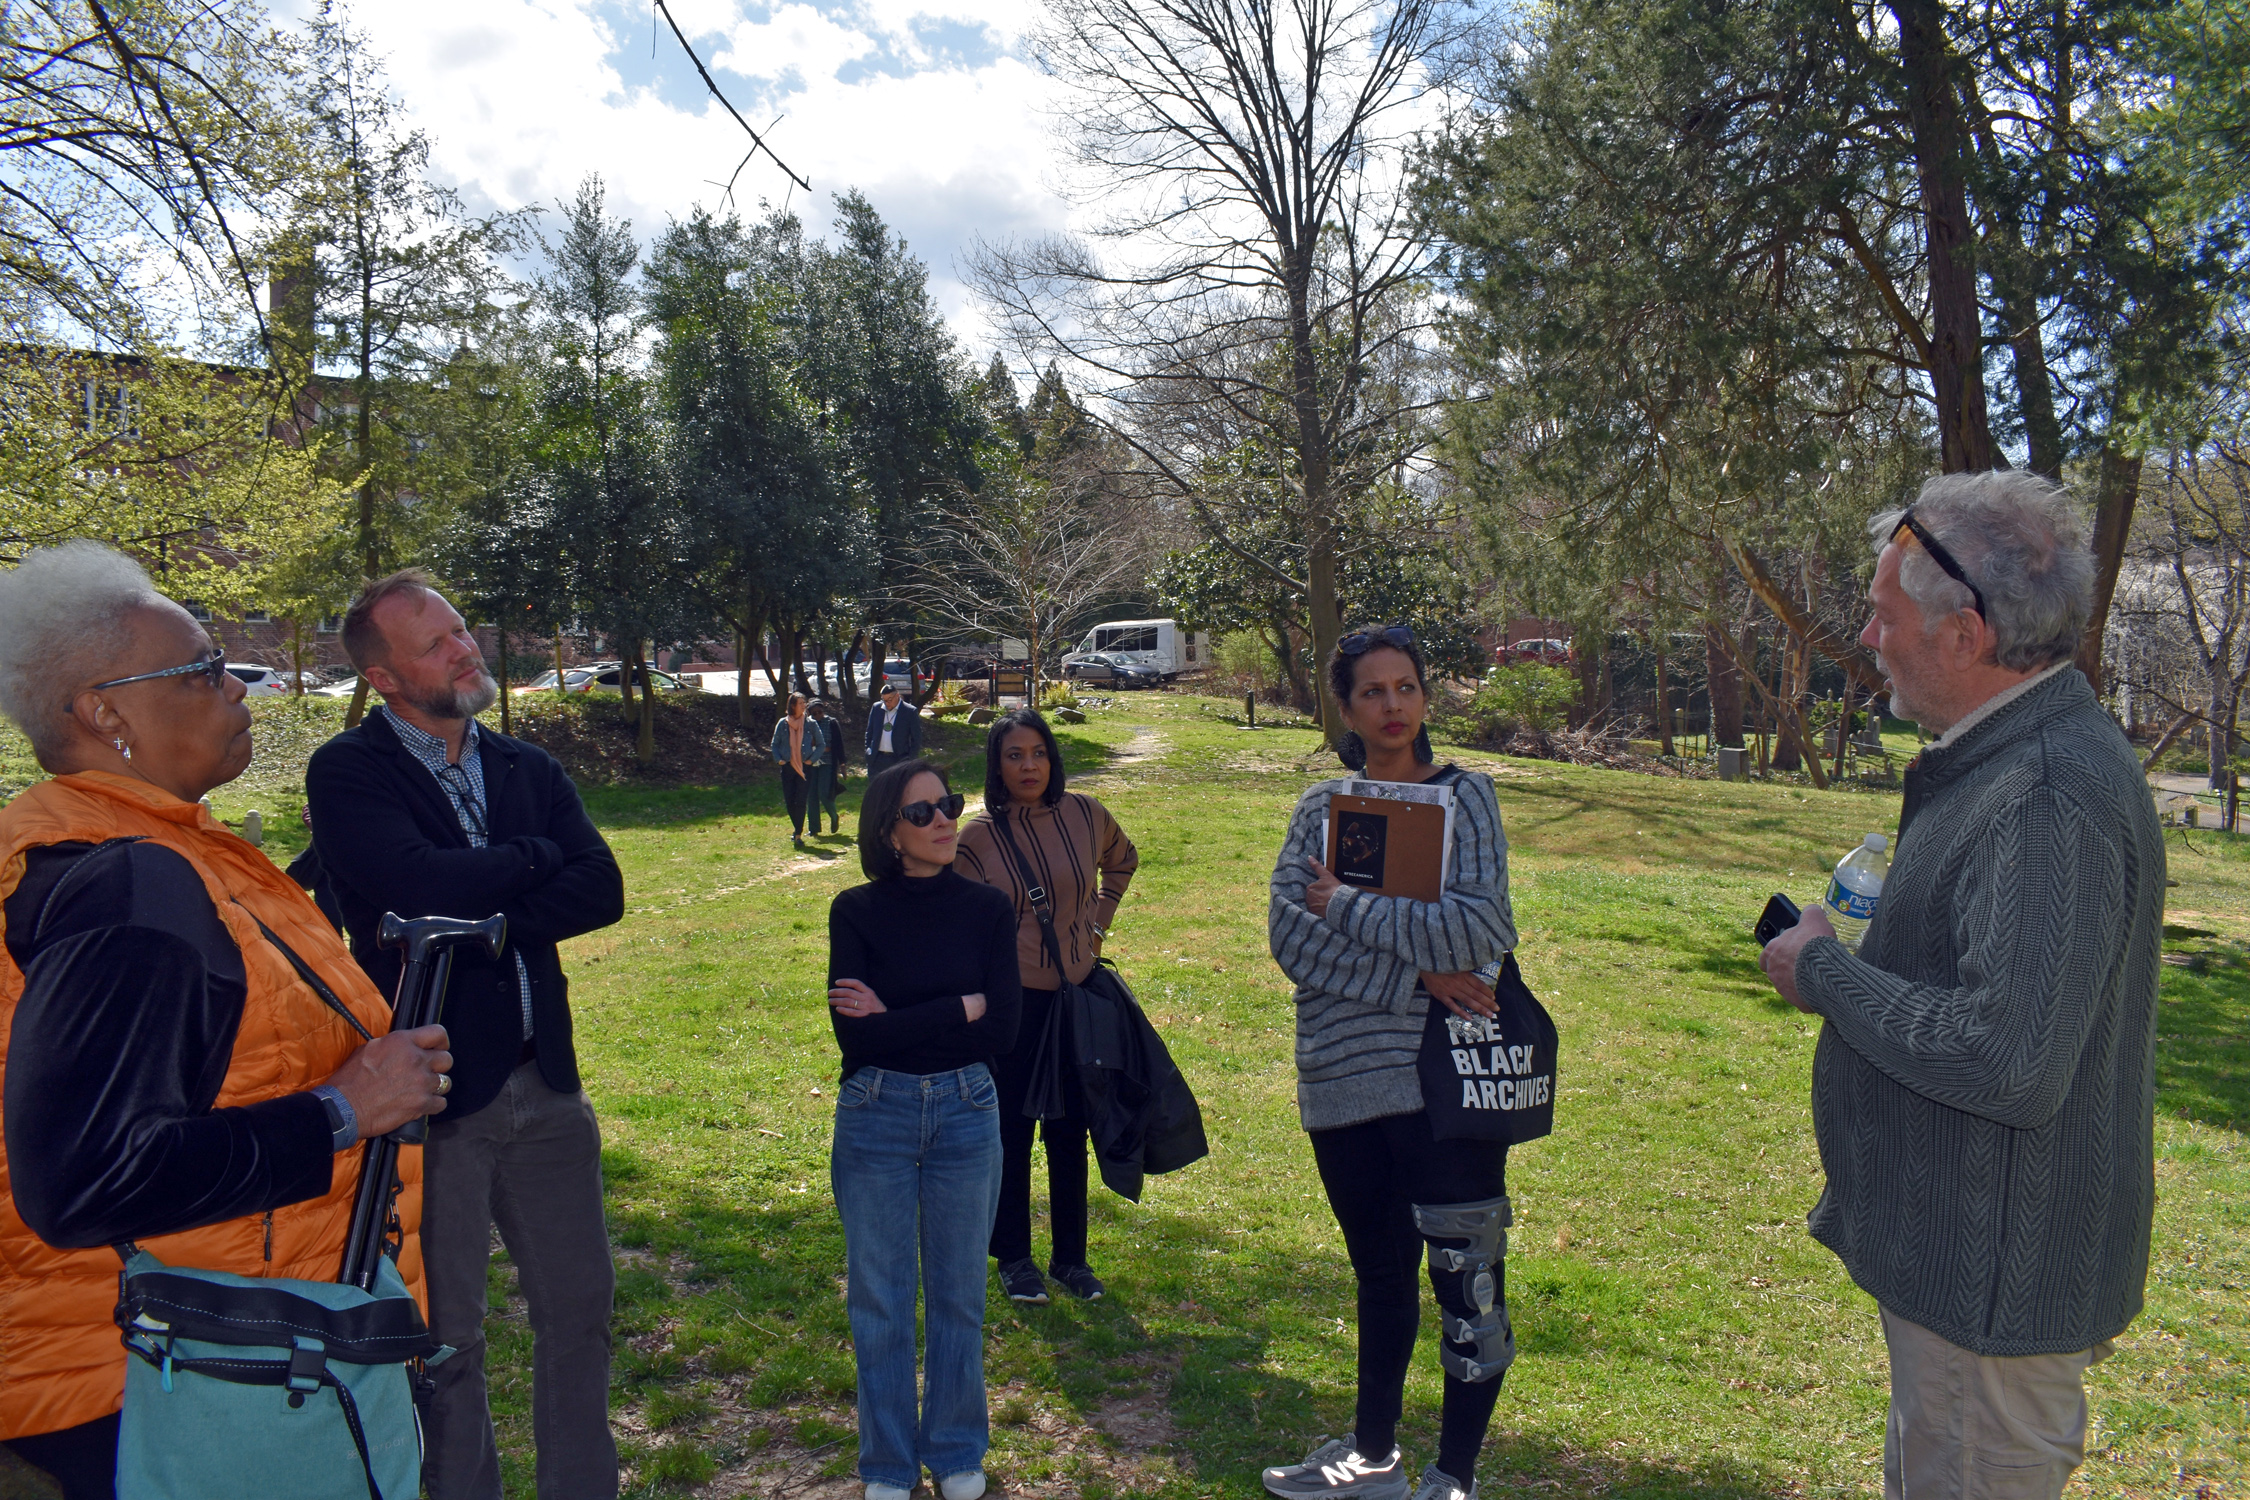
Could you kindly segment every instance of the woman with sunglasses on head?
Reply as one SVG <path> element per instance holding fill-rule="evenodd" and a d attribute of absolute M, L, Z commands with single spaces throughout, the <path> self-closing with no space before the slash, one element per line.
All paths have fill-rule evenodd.
<path fill-rule="evenodd" d="M 359 1172 L 348 1147 L 446 1107 L 451 1061 L 443 1026 L 386 1035 L 391 1011 L 322 914 L 273 862 L 218 823 L 199 799 L 243 773 L 253 753 L 244 686 L 188 611 L 158 594 L 136 562 L 87 541 L 34 551 L 0 579 L 0 709 L 21 728 L 50 776 L 0 808 L 0 1045 L 5 1047 L 0 1183 L 0 1442 L 59 1481 L 65 1500 L 113 1495 L 127 1356 L 111 1318 L 121 1262 L 112 1246 L 132 1240 L 167 1264 L 253 1276 L 333 1280 L 341 1260 Z M 401 1152 L 401 1272 L 420 1295 L 420 1150 Z"/>
<path fill-rule="evenodd" d="M 1495 1015 L 1494 980 L 1517 939 L 1507 891 L 1505 837 L 1489 777 L 1435 764 L 1426 729 L 1427 677 L 1410 629 L 1394 624 L 1344 636 L 1328 664 L 1329 685 L 1347 730 L 1338 752 L 1355 777 L 1324 782 L 1305 792 L 1296 809 L 1270 886 L 1269 935 L 1272 953 L 1296 986 L 1299 1113 L 1358 1282 L 1358 1385 L 1355 1430 L 1296 1464 L 1266 1469 L 1264 1487 L 1279 1496 L 1476 1500 L 1475 1464 L 1514 1345 L 1504 1302 L 1505 1144 L 1436 1137 L 1426 1112 L 1416 1064 L 1430 1005 L 1439 1004 L 1465 1018 Z M 1330 797 L 1371 781 L 1451 784 L 1454 808 L 1450 869 L 1439 902 L 1380 896 L 1342 883 L 1321 862 Z M 1426 1245 L 1431 1285 L 1441 1310 L 1442 1424 L 1438 1458 L 1413 1485 L 1394 1436 L 1421 1316 L 1418 1279 Z"/>
<path fill-rule="evenodd" d="M 974 1500 L 986 1490 L 982 1464 L 990 1440 L 982 1363 L 987 1245 L 1001 1182 L 1001 1145 L 993 1065 L 1015 1043 L 1020 1005 L 1015 910 L 1004 894 L 954 871 L 962 797 L 951 792 L 939 767 L 915 758 L 873 777 L 862 794 L 858 843 L 868 883 L 839 893 L 831 905 L 828 999 L 843 1058 L 830 1172 L 848 1249 L 848 1311 L 858 1372 L 859 1470 L 868 1500 L 905 1500 L 927 1468 L 945 1500 Z M 916 1415 L 916 1290 L 924 1303 L 923 1395 Z"/>
<path fill-rule="evenodd" d="M 1087 1263 L 1088 1126 L 1074 1106 L 1069 1115 L 1036 1122 L 1021 1113 L 1033 1059 L 1064 978 L 1081 984 L 1092 971 L 1138 862 L 1136 848 L 1104 806 L 1085 793 L 1066 793 L 1063 763 L 1051 729 L 1038 710 L 1026 707 L 1003 715 L 990 726 L 987 739 L 985 807 L 960 832 L 963 874 L 1006 892 L 1017 913 L 1017 947 L 1023 987 L 1023 1013 L 1015 1048 L 999 1062 L 1004 1181 L 990 1246 L 1005 1293 L 1014 1301 L 1045 1305 L 1049 1297 L 1031 1250 L 1031 1149 L 1035 1125 L 1046 1147 L 1052 1246 L 1048 1274 L 1080 1299 L 1099 1299 L 1106 1290 Z M 1030 898 L 1033 887 L 1044 892 L 1061 952 L 1058 969 Z"/>

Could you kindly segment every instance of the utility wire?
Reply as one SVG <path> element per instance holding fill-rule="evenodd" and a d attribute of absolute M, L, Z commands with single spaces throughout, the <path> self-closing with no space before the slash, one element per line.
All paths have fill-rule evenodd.
<path fill-rule="evenodd" d="M 750 153 L 745 156 L 743 166 L 761 149 L 789 179 L 809 193 L 812 189 L 809 180 L 792 171 L 771 149 L 757 131 L 751 127 L 722 92 L 682 31 L 665 0 L 653 0 L 711 93 L 746 132 L 753 143 Z M 731 196 L 732 177 L 729 179 L 729 191 Z M 742 169 L 738 166 L 736 176 Z"/>

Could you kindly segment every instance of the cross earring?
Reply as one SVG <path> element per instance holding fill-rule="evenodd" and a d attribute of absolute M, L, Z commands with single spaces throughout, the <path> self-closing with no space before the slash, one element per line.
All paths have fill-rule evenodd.
<path fill-rule="evenodd" d="M 112 743 L 123 758 L 129 762 L 132 758 L 132 749 L 120 738 L 115 738 Z"/>

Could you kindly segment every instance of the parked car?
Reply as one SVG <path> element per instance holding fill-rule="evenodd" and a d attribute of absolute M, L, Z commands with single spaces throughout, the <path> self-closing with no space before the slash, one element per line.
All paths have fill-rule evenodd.
<path fill-rule="evenodd" d="M 564 669 L 562 691 L 581 694 L 599 687 L 614 691 L 621 689 L 625 669 L 622 663 L 598 662 Z M 689 691 L 693 686 L 674 674 L 655 669 L 643 668 L 643 681 L 653 679 L 658 692 Z M 556 683 L 556 672 L 551 668 L 515 691 L 554 691 Z"/>
<path fill-rule="evenodd" d="M 289 694 L 292 689 L 281 673 L 260 664 L 229 662 L 226 668 L 228 672 L 246 685 L 247 696 L 281 696 Z"/>
<path fill-rule="evenodd" d="M 919 695 L 934 681 L 929 672 L 904 658 L 887 658 L 884 662 L 884 686 L 897 686 L 904 694 Z"/>
<path fill-rule="evenodd" d="M 1569 665 L 1573 659 L 1569 641 L 1550 638 L 1542 638 L 1515 642 L 1495 648 L 1495 662 L 1500 665 L 1511 665 L 1529 662 L 1560 667 Z"/>
<path fill-rule="evenodd" d="M 1062 670 L 1066 680 L 1106 683 L 1119 689 L 1153 687 L 1162 684 L 1165 674 L 1157 667 L 1114 653 L 1081 653 L 1065 658 Z"/>

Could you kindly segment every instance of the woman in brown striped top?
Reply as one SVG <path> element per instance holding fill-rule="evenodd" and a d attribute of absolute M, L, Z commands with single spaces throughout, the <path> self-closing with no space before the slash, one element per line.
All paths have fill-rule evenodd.
<path fill-rule="evenodd" d="M 1005 816 L 1013 845 L 1049 898 L 1067 977 L 1076 984 L 1091 972 L 1138 861 L 1136 848 L 1104 806 L 1084 793 L 1065 793 L 1064 767 L 1051 729 L 1036 709 L 1022 708 L 994 720 L 986 744 L 986 807 L 960 827 L 956 870 L 1007 893 L 1016 904 L 1023 1005 L 1016 1046 L 997 1066 L 1003 1170 L 997 1215 L 989 1246 L 1011 1300 L 1044 1305 L 1048 1294 L 1032 1253 L 1030 1214 L 1030 1158 L 1034 1122 L 1022 1113 L 1030 1066 L 1062 979 L 1048 956 L 1020 868 L 995 820 Z M 1080 1298 L 1100 1298 L 1105 1288 L 1087 1264 L 1087 1127 L 1074 1113 L 1040 1123 L 1048 1164 L 1052 1252 L 1047 1273 Z"/>

